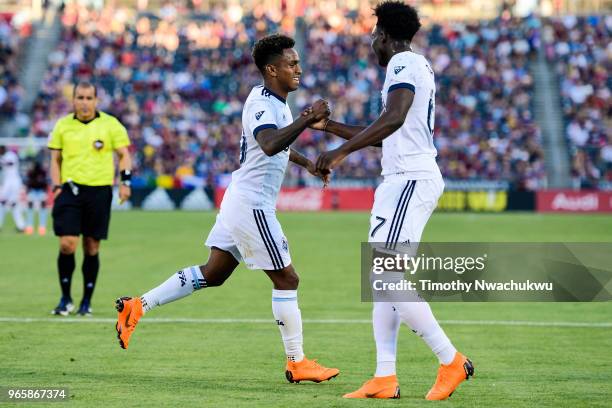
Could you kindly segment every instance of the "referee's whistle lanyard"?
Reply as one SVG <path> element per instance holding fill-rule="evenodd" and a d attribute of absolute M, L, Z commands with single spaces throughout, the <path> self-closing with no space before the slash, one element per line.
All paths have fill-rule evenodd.
<path fill-rule="evenodd" d="M 78 196 L 79 192 L 79 187 L 70 179 L 68 179 L 67 182 L 74 196 Z"/>

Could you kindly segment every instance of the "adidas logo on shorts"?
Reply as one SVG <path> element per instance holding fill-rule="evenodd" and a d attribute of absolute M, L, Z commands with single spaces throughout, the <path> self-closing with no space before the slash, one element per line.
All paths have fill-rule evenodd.
<path fill-rule="evenodd" d="M 265 111 L 259 111 L 261 112 L 257 112 L 255 115 L 256 120 L 259 120 Z"/>

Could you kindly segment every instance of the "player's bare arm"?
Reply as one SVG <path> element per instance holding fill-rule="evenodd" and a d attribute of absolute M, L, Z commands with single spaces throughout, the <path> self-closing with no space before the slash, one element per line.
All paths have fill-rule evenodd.
<path fill-rule="evenodd" d="M 324 119 L 309 126 L 312 129 L 319 130 L 331 133 L 344 139 L 349 140 L 364 130 L 367 126 L 357 125 L 349 125 L 329 119 Z M 376 147 L 383 147 L 381 142 L 370 145 Z M 308 113 L 307 110 L 303 112 L 304 115 Z"/>
<path fill-rule="evenodd" d="M 321 120 L 329 116 L 330 112 L 328 102 L 324 100 L 318 100 L 312 106 L 312 111 L 307 115 L 301 116 L 290 125 L 281 129 L 265 129 L 259 132 L 256 139 L 264 153 L 269 156 L 275 155 L 290 146 L 297 138 L 310 124 Z"/>
<path fill-rule="evenodd" d="M 62 155 L 62 151 L 58 149 L 51 149 L 50 172 L 50 176 L 53 188 L 53 200 L 60 194 L 61 190 L 61 169 Z"/>
<path fill-rule="evenodd" d="M 365 147 L 380 143 L 387 137 L 401 127 L 412 104 L 414 97 L 414 93 L 408 89 L 399 88 L 388 94 L 387 102 L 385 111 L 369 126 L 360 132 L 338 148 L 334 150 L 326 152 L 320 155 L 317 161 L 317 170 L 324 172 L 328 172 L 335 167 L 349 154 Z"/>
<path fill-rule="evenodd" d="M 362 131 L 366 128 L 366 126 L 358 125 L 349 125 L 332 120 L 333 119 L 326 118 L 314 123 L 309 126 L 311 129 L 318 130 L 333 134 L 342 138 L 346 140 L 349 140 Z M 306 115 L 309 113 L 311 108 L 308 108 L 302 112 L 302 115 Z M 382 147 L 382 143 L 376 143 L 371 146 L 378 147 Z"/>
<path fill-rule="evenodd" d="M 304 168 L 312 175 L 319 178 L 323 181 L 325 187 L 328 185 L 330 177 L 330 173 L 323 174 L 317 170 L 315 164 L 310 160 L 300 153 L 292 148 L 291 147 L 290 152 L 289 160 L 294 163 Z"/>
<path fill-rule="evenodd" d="M 132 168 L 132 163 L 128 148 L 126 147 L 122 147 L 115 150 L 119 161 L 119 169 L 122 175 L 122 179 L 126 173 L 129 174 Z M 119 198 L 121 203 L 122 203 L 129 199 L 131 195 L 131 190 L 130 183 L 123 180 L 122 181 L 119 188 Z"/>

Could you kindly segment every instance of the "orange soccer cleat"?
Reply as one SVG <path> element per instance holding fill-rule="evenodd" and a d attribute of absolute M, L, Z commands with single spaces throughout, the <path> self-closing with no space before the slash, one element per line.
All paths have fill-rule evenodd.
<path fill-rule="evenodd" d="M 116 308 L 118 312 L 118 319 L 116 325 L 117 336 L 119 340 L 120 345 L 123 349 L 127 349 L 130 337 L 134 331 L 137 324 L 143 313 L 142 304 L 140 298 L 121 297 L 116 300 Z"/>
<path fill-rule="evenodd" d="M 46 227 L 42 226 L 39 226 L 38 229 L 38 234 L 41 236 L 45 236 L 46 234 Z"/>
<path fill-rule="evenodd" d="M 34 230 L 32 226 L 26 226 L 23 231 L 25 235 L 32 235 Z"/>
<path fill-rule="evenodd" d="M 322 366 L 315 361 L 317 360 L 309 360 L 304 357 L 302 361 L 298 362 L 287 361 L 285 376 L 290 383 L 298 383 L 301 381 L 312 381 L 317 383 L 328 380 L 335 377 L 339 374 L 339 370 L 336 368 L 329 368 Z"/>
<path fill-rule="evenodd" d="M 400 398 L 400 387 L 396 375 L 389 375 L 391 376 L 375 377 L 369 380 L 365 383 L 357 390 L 351 393 L 345 394 L 342 398 L 367 398 L 390 399 L 396 399 Z"/>
<path fill-rule="evenodd" d="M 438 372 L 437 378 L 435 383 L 426 395 L 426 400 L 444 400 L 451 396 L 460 383 L 474 375 L 474 367 L 471 361 L 459 352 L 458 351 L 450 365 L 440 365 Z"/>

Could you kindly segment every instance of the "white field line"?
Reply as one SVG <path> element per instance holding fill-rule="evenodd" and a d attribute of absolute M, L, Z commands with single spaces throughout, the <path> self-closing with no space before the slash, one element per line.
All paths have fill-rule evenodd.
<path fill-rule="evenodd" d="M 558 327 L 581 328 L 612 328 L 612 322 L 579 322 L 557 321 L 527 321 L 505 320 L 440 320 L 439 323 L 445 325 L 478 326 L 510 326 L 533 327 Z M 174 323 L 205 324 L 274 324 L 273 318 L 266 319 L 228 318 L 146 318 L 142 320 L 145 324 Z M 0 323 L 77 323 L 115 323 L 117 319 L 109 318 L 83 317 L 61 317 L 0 317 Z M 309 324 L 371 324 L 370 319 L 304 319 L 303 322 Z"/>

